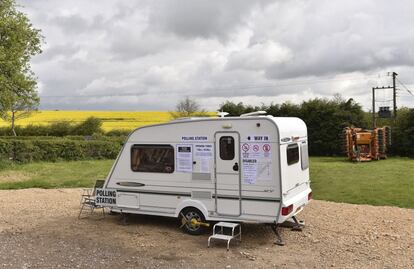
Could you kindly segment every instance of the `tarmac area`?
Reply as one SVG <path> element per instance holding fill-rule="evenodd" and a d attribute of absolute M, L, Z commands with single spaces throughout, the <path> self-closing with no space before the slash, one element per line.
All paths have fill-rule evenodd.
<path fill-rule="evenodd" d="M 402 208 L 344 204 L 314 200 L 298 217 L 306 221 L 306 226 L 302 232 L 292 231 L 286 228 L 281 230 L 286 246 L 274 245 L 275 237 L 270 227 L 257 224 L 242 224 L 242 243 L 231 243 L 229 252 L 224 242 L 213 242 L 212 247 L 207 249 L 208 233 L 198 236 L 191 236 L 180 230 L 177 219 L 142 215 L 129 218 L 128 225 L 120 225 L 120 215 L 108 215 L 102 220 L 98 215 L 79 220 L 78 218 L 81 189 L 26 189 L 24 190 L 0 190 L 0 268 L 414 268 L 414 210 Z"/>

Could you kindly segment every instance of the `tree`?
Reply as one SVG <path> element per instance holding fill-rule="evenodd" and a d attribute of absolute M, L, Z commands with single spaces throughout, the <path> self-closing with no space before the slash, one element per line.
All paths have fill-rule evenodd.
<path fill-rule="evenodd" d="M 88 117 L 85 121 L 79 124 L 74 128 L 73 133 L 76 135 L 81 135 L 90 136 L 94 134 L 99 134 L 103 133 L 102 126 L 102 120 L 98 118 L 94 117 Z"/>
<path fill-rule="evenodd" d="M 172 112 L 170 112 L 172 118 L 176 119 L 178 118 L 195 116 L 202 117 L 208 116 L 205 110 L 201 109 L 200 106 L 196 100 L 188 97 L 186 97 L 186 98 L 178 102 L 176 106 L 176 111 Z"/>
<path fill-rule="evenodd" d="M 397 118 L 391 135 L 392 139 L 392 145 L 391 149 L 394 154 L 402 156 L 406 156 L 414 158 L 414 108 L 408 109 L 410 108 L 402 108 L 398 110 Z"/>
<path fill-rule="evenodd" d="M 11 122 L 13 131 L 16 118 L 27 116 L 29 112 L 37 108 L 39 102 L 39 98 L 36 90 L 37 86 L 36 78 L 31 70 L 30 59 L 35 55 L 41 53 L 41 43 L 43 38 L 40 34 L 40 30 L 34 28 L 25 14 L 17 10 L 15 0 L 1 0 L 0 3 L 0 117 Z"/>
<path fill-rule="evenodd" d="M 26 96 L 19 96 L 12 94 L 13 99 L 10 106 L 10 112 L 2 113 L 1 117 L 3 120 L 11 122 L 11 130 L 14 136 L 18 136 L 15 130 L 15 122 L 19 120 L 30 116 L 32 112 L 36 110 L 39 103 L 39 99 L 36 93 L 32 91 L 32 95 Z"/>
<path fill-rule="evenodd" d="M 219 111 L 221 111 L 229 113 L 229 116 L 239 116 L 244 113 L 245 113 L 246 109 L 246 108 L 242 102 L 240 102 L 237 104 L 230 101 L 226 101 L 226 102 L 221 104 L 219 108 Z"/>
<path fill-rule="evenodd" d="M 365 127 L 364 114 L 361 106 L 352 99 L 346 100 L 337 95 L 332 100 L 328 99 L 323 99 L 317 98 L 306 101 L 301 104 L 300 115 L 299 117 L 302 118 L 307 125 L 308 129 L 309 145 L 309 150 L 311 155 L 339 155 L 343 154 L 341 146 L 342 140 L 341 134 L 344 127 L 352 125 L 360 127 Z"/>
<path fill-rule="evenodd" d="M 277 117 L 300 117 L 300 106 L 289 102 L 285 102 L 281 104 L 282 105 L 271 103 L 271 104 L 266 111 L 268 114 Z"/>
<path fill-rule="evenodd" d="M 257 106 L 245 105 L 241 102 L 237 103 L 237 104 L 227 100 L 227 101 L 221 104 L 219 108 L 219 111 L 221 111 L 229 113 L 229 116 L 239 116 L 242 114 L 248 113 L 256 111 L 264 111 L 268 110 L 268 107 L 263 104 L 261 106 Z"/>

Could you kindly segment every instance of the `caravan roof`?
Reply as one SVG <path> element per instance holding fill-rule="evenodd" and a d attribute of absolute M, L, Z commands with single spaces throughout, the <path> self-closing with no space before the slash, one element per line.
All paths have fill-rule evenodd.
<path fill-rule="evenodd" d="M 279 138 L 282 142 L 285 141 L 283 138 L 293 138 L 291 137 L 300 138 L 307 137 L 307 128 L 305 122 L 299 118 L 293 117 L 274 117 L 270 115 L 264 116 L 256 116 L 234 117 L 192 117 L 176 119 L 166 123 L 145 126 L 137 128 L 132 134 L 141 129 L 159 126 L 187 123 L 194 122 L 217 121 L 223 121 L 227 122 L 243 120 L 268 120 L 274 123 L 278 131 Z"/>

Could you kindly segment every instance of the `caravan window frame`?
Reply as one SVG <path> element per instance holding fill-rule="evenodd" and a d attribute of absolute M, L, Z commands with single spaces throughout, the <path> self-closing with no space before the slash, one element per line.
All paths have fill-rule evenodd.
<path fill-rule="evenodd" d="M 130 167 L 133 172 L 142 173 L 163 173 L 170 174 L 174 172 L 175 170 L 175 151 L 173 146 L 169 144 L 134 144 L 131 146 L 130 153 Z M 133 163 L 136 162 L 134 158 L 134 150 L 136 150 L 137 149 L 147 150 L 152 149 L 164 149 L 168 151 L 170 151 L 164 154 L 168 154 L 171 156 L 166 156 L 162 158 L 166 158 L 166 157 L 170 158 L 170 163 L 161 163 L 161 165 L 162 169 L 156 169 L 157 167 L 154 168 L 149 170 L 140 170 L 139 168 L 139 164 Z M 156 163 L 152 164 L 156 166 Z"/>
<path fill-rule="evenodd" d="M 299 150 L 299 146 L 298 143 L 291 143 L 293 144 L 288 144 L 286 150 L 286 157 L 288 166 L 298 163 L 300 158 Z"/>
<path fill-rule="evenodd" d="M 223 160 L 228 160 L 226 161 L 234 160 L 234 159 L 236 155 L 235 153 L 236 151 L 235 146 L 236 148 L 234 136 L 229 135 L 227 136 L 221 136 L 219 140 L 219 151 L 220 159 Z M 222 141 L 225 139 L 231 139 L 231 142 L 233 143 L 228 143 L 232 145 L 232 150 L 230 151 L 228 151 L 229 147 L 225 146 L 223 146 Z"/>

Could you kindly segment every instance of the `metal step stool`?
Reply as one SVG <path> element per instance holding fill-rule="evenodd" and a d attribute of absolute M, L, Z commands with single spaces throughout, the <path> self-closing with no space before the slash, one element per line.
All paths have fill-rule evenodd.
<path fill-rule="evenodd" d="M 213 226 L 213 235 L 211 235 L 208 239 L 208 247 L 210 247 L 210 243 L 211 239 L 215 239 L 227 241 L 227 252 L 229 249 L 229 245 L 231 240 L 234 239 L 241 241 L 241 228 L 240 224 L 236 223 L 223 222 L 219 222 Z M 225 234 L 224 232 L 224 228 L 228 228 L 231 229 L 231 234 Z"/>

